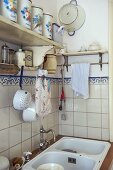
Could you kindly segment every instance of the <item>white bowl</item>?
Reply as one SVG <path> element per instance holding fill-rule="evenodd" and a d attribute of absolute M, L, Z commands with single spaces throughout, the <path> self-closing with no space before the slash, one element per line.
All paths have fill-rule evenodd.
<path fill-rule="evenodd" d="M 41 165 L 36 169 L 39 170 L 64 170 L 64 169 L 61 165 L 53 163 L 49 163 Z"/>

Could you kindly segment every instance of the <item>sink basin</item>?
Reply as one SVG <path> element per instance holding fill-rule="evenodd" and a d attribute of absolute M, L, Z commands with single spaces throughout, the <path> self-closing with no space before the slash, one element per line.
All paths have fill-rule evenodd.
<path fill-rule="evenodd" d="M 23 170 L 38 170 L 39 167 L 41 166 L 41 167 L 45 164 L 56 164 L 60 166 L 66 170 L 99 170 L 110 147 L 110 143 L 102 141 L 92 140 L 78 138 L 64 137 L 52 145 L 47 149 L 37 156 L 32 160 L 25 165 L 23 166 Z M 52 170 L 47 168 L 45 169 L 42 170 Z M 57 168 L 53 170 L 60 170 L 61 168 L 59 169 Z"/>
<path fill-rule="evenodd" d="M 49 153 L 49 151 L 44 153 L 39 155 L 40 156 L 34 157 L 36 158 L 25 165 L 24 170 L 28 170 L 26 169 L 33 170 L 37 170 L 40 166 L 41 165 L 49 163 L 53 163 L 61 165 L 64 169 L 65 170 L 93 170 L 96 165 L 96 161 L 92 159 L 85 156 L 81 156 L 76 154 L 67 153 L 67 151 L 64 155 L 64 152 L 54 151 L 50 151 Z"/>
<path fill-rule="evenodd" d="M 38 167 L 37 170 L 64 170 L 64 169 L 61 165 L 53 163 L 45 163 L 47 164 L 43 164 Z"/>
<path fill-rule="evenodd" d="M 104 152 L 107 148 L 108 150 L 110 146 L 111 145 L 107 142 L 92 140 L 85 139 L 75 138 L 68 138 L 70 137 L 66 138 L 65 137 L 63 138 L 56 143 L 56 145 L 54 145 L 54 148 L 59 150 L 64 151 L 76 153 L 79 153 L 89 155 L 97 155 L 103 153 L 103 150 Z"/>

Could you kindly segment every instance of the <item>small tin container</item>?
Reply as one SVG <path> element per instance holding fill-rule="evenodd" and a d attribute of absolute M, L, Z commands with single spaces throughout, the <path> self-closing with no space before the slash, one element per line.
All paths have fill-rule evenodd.
<path fill-rule="evenodd" d="M 43 16 L 43 9 L 39 7 L 32 6 L 32 30 L 40 34 L 42 34 L 42 30 Z"/>
<path fill-rule="evenodd" d="M 17 22 L 17 0 L 2 0 L 0 1 L 1 15 L 11 20 L 12 21 Z"/>
<path fill-rule="evenodd" d="M 43 36 L 48 37 L 46 38 L 52 39 L 52 26 L 53 16 L 49 14 L 43 14 Z"/>
<path fill-rule="evenodd" d="M 33 51 L 29 50 L 25 50 L 24 53 L 25 51 L 25 66 L 29 67 L 33 67 Z"/>
<path fill-rule="evenodd" d="M 18 14 L 17 20 L 19 24 L 29 29 L 31 29 L 31 7 L 32 1 L 30 0 L 26 0 L 22 1 L 24 0 L 19 0 L 18 3 L 18 10 L 17 14 Z"/>

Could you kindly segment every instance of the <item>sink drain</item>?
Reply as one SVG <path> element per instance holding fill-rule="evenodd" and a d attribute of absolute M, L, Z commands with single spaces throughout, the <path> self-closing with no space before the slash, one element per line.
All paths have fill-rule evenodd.
<path fill-rule="evenodd" d="M 72 153 L 76 153 L 78 152 L 70 149 L 62 149 L 62 151 L 70 152 Z"/>

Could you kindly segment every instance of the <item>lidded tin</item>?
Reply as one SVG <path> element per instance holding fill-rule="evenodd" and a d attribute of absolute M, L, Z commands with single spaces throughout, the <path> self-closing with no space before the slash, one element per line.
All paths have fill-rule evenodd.
<path fill-rule="evenodd" d="M 39 7 L 32 6 L 32 30 L 40 34 L 42 34 L 42 30 L 43 16 L 43 9 Z"/>
<path fill-rule="evenodd" d="M 1 10 L 0 8 L 1 11 L 1 15 L 2 15 L 7 18 L 15 22 L 17 22 L 17 0 L 1 0 L 0 3 L 1 8 L 0 6 Z"/>
<path fill-rule="evenodd" d="M 53 16 L 49 14 L 42 14 L 44 15 L 43 18 L 43 36 L 48 37 L 46 38 L 52 39 L 52 24 Z"/>
<path fill-rule="evenodd" d="M 17 14 L 18 14 L 17 20 L 19 24 L 29 29 L 31 29 L 31 7 L 32 1 L 30 0 L 23 0 L 25 1 L 21 0 L 18 0 L 18 10 Z"/>
<path fill-rule="evenodd" d="M 52 54 L 47 54 L 46 57 L 47 57 L 45 62 L 44 65 L 44 69 L 48 71 L 48 74 L 55 74 L 56 73 L 57 65 L 56 55 Z"/>

